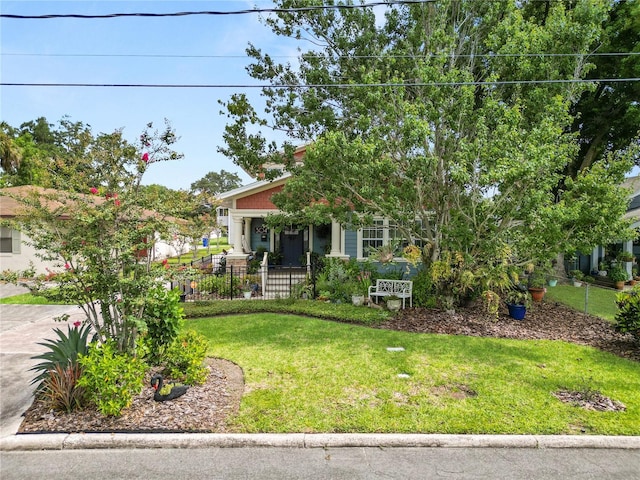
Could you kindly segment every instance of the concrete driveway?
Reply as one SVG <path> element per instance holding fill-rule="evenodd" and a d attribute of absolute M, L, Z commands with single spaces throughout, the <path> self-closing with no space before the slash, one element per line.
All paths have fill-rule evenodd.
<path fill-rule="evenodd" d="M 22 420 L 22 415 L 32 403 L 34 387 L 30 383 L 35 375 L 28 370 L 38 362 L 30 357 L 47 350 L 37 343 L 44 340 L 57 338 L 54 329 L 59 328 L 66 332 L 67 325 L 85 317 L 78 306 L 58 305 L 0 305 L 0 437 L 15 434 Z M 0 299 L 29 291 L 25 288 L 7 284 L 0 284 Z M 66 313 L 70 315 L 68 322 L 57 322 L 52 319 Z"/>

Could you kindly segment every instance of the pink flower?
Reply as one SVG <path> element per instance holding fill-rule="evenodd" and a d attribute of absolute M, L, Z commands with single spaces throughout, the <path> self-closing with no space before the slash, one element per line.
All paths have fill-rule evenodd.
<path fill-rule="evenodd" d="M 115 203 L 115 206 L 120 206 L 121 204 L 120 200 L 118 200 L 116 199 L 114 203 Z"/>
<path fill-rule="evenodd" d="M 72 324 L 75 325 L 73 326 L 77 328 L 81 326 L 81 322 L 80 321 L 76 321 Z"/>
<path fill-rule="evenodd" d="M 142 155 L 142 159 L 146 164 L 149 160 L 149 156 L 147 152 L 146 152 Z"/>
<path fill-rule="evenodd" d="M 65 263 L 64 268 L 67 270 L 69 270 L 71 267 L 69 263 L 67 263 L 69 262 Z"/>
<path fill-rule="evenodd" d="M 95 194 L 94 195 L 98 193 L 98 189 L 96 187 L 92 187 L 90 190 L 91 194 Z"/>

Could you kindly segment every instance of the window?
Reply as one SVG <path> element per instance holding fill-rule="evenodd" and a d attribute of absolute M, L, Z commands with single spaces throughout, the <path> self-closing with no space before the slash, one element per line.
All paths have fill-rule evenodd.
<path fill-rule="evenodd" d="M 362 256 L 367 257 L 371 254 L 371 250 L 383 246 L 385 233 L 384 220 L 374 220 L 374 225 L 362 229 Z"/>
<path fill-rule="evenodd" d="M 228 217 L 229 215 L 229 209 L 227 208 L 219 207 L 217 213 L 218 217 Z"/>
<path fill-rule="evenodd" d="M 0 227 L 0 253 L 20 253 L 20 233 L 7 227 Z"/>
<path fill-rule="evenodd" d="M 377 249 L 385 245 L 392 244 L 398 249 L 395 254 L 400 256 L 400 251 L 409 244 L 414 242 L 418 247 L 422 247 L 424 243 L 421 239 L 415 239 L 411 242 L 409 240 L 402 237 L 396 224 L 387 220 L 379 219 L 374 221 L 373 225 L 361 229 L 358 256 L 361 258 L 369 257 L 372 253 L 372 249 Z M 422 222 L 416 219 L 416 228 L 422 229 Z"/>

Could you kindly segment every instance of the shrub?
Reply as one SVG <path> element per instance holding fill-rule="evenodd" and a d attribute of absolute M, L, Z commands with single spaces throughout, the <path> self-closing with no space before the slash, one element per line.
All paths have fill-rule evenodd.
<path fill-rule="evenodd" d="M 432 283 L 430 271 L 421 268 L 412 279 L 413 283 L 413 301 L 414 305 L 420 307 L 435 308 L 437 304 L 437 300 L 435 294 L 435 290 Z"/>
<path fill-rule="evenodd" d="M 117 352 L 117 347 L 114 341 L 108 341 L 104 344 L 92 343 L 89 347 L 87 355 L 79 357 L 79 363 L 84 370 L 77 384 L 85 389 L 88 402 L 92 402 L 100 413 L 110 416 L 119 416 L 123 409 L 131 405 L 134 397 L 142 390 L 144 383 L 144 376 L 148 366 L 138 358 L 126 353 Z"/>
<path fill-rule="evenodd" d="M 624 333 L 630 333 L 638 340 L 640 340 L 640 288 L 637 286 L 631 290 L 621 292 L 616 295 L 616 302 L 618 309 L 615 319 L 615 323 L 614 328 L 618 331 Z"/>
<path fill-rule="evenodd" d="M 169 291 L 161 286 L 157 286 L 150 290 L 145 306 L 145 319 L 147 327 L 147 333 L 145 339 L 145 343 L 149 350 L 149 361 L 154 364 L 158 364 L 165 350 L 176 338 L 183 323 L 184 317 L 184 312 L 180 302 L 180 292 L 176 289 Z"/>
<path fill-rule="evenodd" d="M 230 297 L 239 290 L 241 283 L 241 278 L 238 276 L 234 276 L 232 282 L 230 274 L 227 274 L 218 276 L 215 275 L 207 276 L 198 283 L 198 289 L 203 293 L 210 293 L 217 294 L 223 297 Z"/>
<path fill-rule="evenodd" d="M 48 376 L 43 381 L 41 390 L 43 397 L 50 407 L 56 410 L 62 410 L 68 413 L 83 406 L 85 398 L 85 389 L 77 384 L 82 373 L 82 369 L 78 363 L 64 366 L 58 365 L 48 372 Z"/>
<path fill-rule="evenodd" d="M 190 330 L 179 335 L 166 351 L 166 361 L 164 371 L 165 375 L 175 380 L 191 385 L 204 383 L 207 375 L 207 370 L 203 363 L 208 349 L 208 343 L 205 337 L 194 331 Z"/>
<path fill-rule="evenodd" d="M 40 360 L 44 360 L 33 367 L 29 370 L 40 372 L 33 380 L 32 384 L 39 383 L 38 390 L 42 388 L 42 382 L 49 377 L 49 372 L 60 366 L 63 370 L 68 366 L 74 368 L 78 360 L 79 356 L 87 354 L 88 349 L 87 342 L 90 331 L 90 326 L 86 325 L 81 328 L 69 326 L 67 334 L 59 329 L 53 329 L 59 338 L 55 340 L 47 340 L 38 344 L 47 347 L 48 351 L 30 358 Z M 66 314 L 55 319 L 64 322 L 69 318 Z"/>

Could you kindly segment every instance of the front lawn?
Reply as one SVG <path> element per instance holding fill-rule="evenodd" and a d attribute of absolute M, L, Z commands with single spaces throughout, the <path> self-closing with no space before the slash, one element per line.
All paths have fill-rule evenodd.
<path fill-rule="evenodd" d="M 393 432 L 517 434 L 605 434 L 637 435 L 640 422 L 640 364 L 595 349 L 557 341 L 528 341 L 411 333 L 377 329 L 292 315 L 261 313 L 189 320 L 188 324 L 210 340 L 210 355 L 232 360 L 244 369 L 245 390 L 239 414 L 230 427 L 236 432 Z M 562 389 L 591 393 L 597 391 L 626 405 L 626 411 L 612 412 L 591 411 L 559 401 L 552 393 Z"/>
<path fill-rule="evenodd" d="M 591 285 L 588 288 L 588 298 L 587 296 L 587 286 L 577 287 L 570 285 L 558 285 L 555 287 L 547 287 L 547 292 L 545 300 L 552 300 L 561 303 L 581 312 L 585 312 L 585 299 L 587 313 L 613 321 L 618 309 L 614 301 L 618 291 Z"/>

